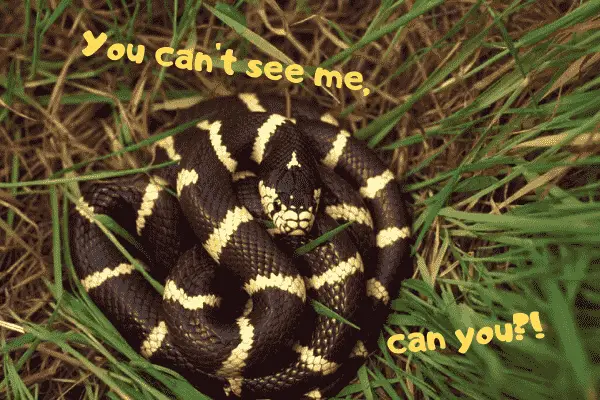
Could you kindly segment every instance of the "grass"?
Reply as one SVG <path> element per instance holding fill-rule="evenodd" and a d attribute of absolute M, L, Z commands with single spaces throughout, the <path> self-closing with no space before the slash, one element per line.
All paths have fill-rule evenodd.
<path fill-rule="evenodd" d="M 376 149 L 403 181 L 414 217 L 414 273 L 392 303 L 392 312 L 380 338 L 380 348 L 336 398 L 449 399 L 461 396 L 474 399 L 598 399 L 600 386 L 600 274 L 597 268 L 600 258 L 600 151 L 600 44 L 600 1 L 384 1 L 359 14 L 344 2 L 299 2 L 288 6 L 238 1 L 233 5 L 192 2 L 91 2 L 87 9 L 69 0 L 49 2 L 27 0 L 18 4 L 0 3 L 0 290 L 0 347 L 3 358 L 0 375 L 0 398 L 148 398 L 203 398 L 200 393 L 172 371 L 148 363 L 125 342 L 85 294 L 74 275 L 69 253 L 67 207 L 78 198 L 78 182 L 152 171 L 139 157 L 158 137 L 148 138 L 147 130 L 162 129 L 161 138 L 182 130 L 169 124 L 169 111 L 196 98 L 257 89 L 279 89 L 303 94 L 347 117 L 355 135 Z M 234 50 L 238 59 L 235 76 L 226 76 L 217 61 L 212 74 L 158 67 L 149 56 L 141 65 L 109 60 L 100 52 L 89 58 L 80 54 L 85 30 L 108 33 L 109 41 L 144 43 L 148 55 L 161 46 L 194 48 L 218 59 L 215 42 Z M 242 73 L 249 58 L 304 64 L 309 74 L 316 66 L 362 72 L 372 93 L 366 99 L 345 89 L 315 88 L 309 77 L 300 85 L 244 78 Z M 538 340 L 529 324 L 523 341 L 475 343 L 462 355 L 454 331 L 510 323 L 514 313 L 539 311 L 545 337 Z M 447 348 L 396 355 L 387 350 L 386 341 L 393 333 L 442 332 Z"/>

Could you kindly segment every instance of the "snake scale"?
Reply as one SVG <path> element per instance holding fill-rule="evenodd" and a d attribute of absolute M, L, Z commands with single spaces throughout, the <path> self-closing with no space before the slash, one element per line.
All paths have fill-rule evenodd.
<path fill-rule="evenodd" d="M 368 354 L 376 348 L 378 335 L 402 280 L 413 274 L 409 254 L 409 214 L 394 176 L 365 144 L 351 136 L 331 114 L 307 100 L 252 93 L 203 100 L 178 114 L 180 121 L 199 120 L 197 124 L 174 135 L 161 138 L 154 147 L 154 162 L 177 161 L 153 174 L 82 184 L 82 195 L 69 218 L 74 268 L 86 292 L 131 345 L 152 362 L 177 370 L 202 392 L 214 398 L 276 399 L 321 398 L 333 396 L 353 378 Z M 98 225 L 93 215 L 108 214 L 140 243 L 140 247 L 123 240 L 123 245 L 155 279 L 165 285 L 162 296 L 111 242 Z M 296 252 L 299 247 L 348 221 L 352 224 L 308 252 Z M 313 299 L 343 318 L 315 311 Z"/>

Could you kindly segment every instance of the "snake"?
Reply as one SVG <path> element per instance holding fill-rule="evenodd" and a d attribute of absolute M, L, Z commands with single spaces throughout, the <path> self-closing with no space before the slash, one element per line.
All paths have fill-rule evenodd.
<path fill-rule="evenodd" d="M 410 216 L 400 183 L 374 151 L 344 128 L 343 122 L 310 99 L 264 93 L 244 92 L 233 95 L 209 98 L 179 111 L 174 121 L 176 127 L 189 122 L 178 132 L 157 137 L 153 143 L 151 163 L 165 166 L 134 175 L 83 183 L 69 215 L 69 233 L 74 270 L 86 293 L 131 346 L 150 361 L 178 372 L 202 393 L 216 399 L 319 399 L 337 395 L 353 378 L 374 350 L 393 301 L 403 281 L 412 275 L 410 248 Z M 99 215 L 110 216 L 126 234 L 109 237 L 100 222 Z"/>

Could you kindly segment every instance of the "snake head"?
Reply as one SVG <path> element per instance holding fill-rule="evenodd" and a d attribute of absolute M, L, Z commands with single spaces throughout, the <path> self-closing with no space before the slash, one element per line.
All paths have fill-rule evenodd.
<path fill-rule="evenodd" d="M 318 178 L 300 168 L 287 168 L 282 171 L 270 171 L 265 178 L 259 181 L 259 192 L 263 209 L 281 233 L 288 235 L 304 235 L 309 233 L 312 228 L 320 199 L 321 190 Z"/>

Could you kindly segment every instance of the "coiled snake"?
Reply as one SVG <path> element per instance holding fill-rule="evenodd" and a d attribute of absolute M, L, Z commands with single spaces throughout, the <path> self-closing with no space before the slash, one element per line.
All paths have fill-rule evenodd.
<path fill-rule="evenodd" d="M 408 252 L 409 218 L 395 177 L 363 143 L 353 138 L 332 116 L 306 100 L 294 99 L 288 105 L 285 98 L 251 93 L 206 100 L 184 111 L 181 120 L 201 120 L 196 126 L 156 142 L 155 161 L 178 160 L 177 164 L 164 168 L 157 174 L 82 185 L 82 196 L 69 220 L 72 252 L 76 272 L 88 294 L 133 347 L 154 362 L 177 370 L 202 392 L 216 398 L 322 398 L 334 395 L 350 381 L 375 345 L 392 297 L 398 292 L 401 281 L 413 272 Z M 144 250 L 123 243 L 164 286 L 162 297 L 107 238 L 92 216 L 108 214 L 136 238 Z M 349 220 L 351 225 L 300 257 L 294 250 Z M 341 316 L 314 311 L 312 299 Z"/>

